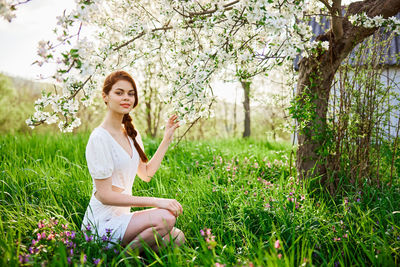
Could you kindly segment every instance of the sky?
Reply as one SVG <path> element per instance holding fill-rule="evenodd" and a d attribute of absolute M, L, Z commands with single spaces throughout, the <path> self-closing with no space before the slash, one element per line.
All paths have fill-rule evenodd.
<path fill-rule="evenodd" d="M 16 16 L 11 23 L 3 19 L 0 19 L 0 72 L 10 75 L 25 78 L 37 80 L 40 74 L 47 76 L 53 74 L 54 70 L 54 66 L 46 66 L 40 67 L 31 64 L 38 59 L 37 52 L 38 42 L 41 40 L 47 40 L 54 39 L 54 35 L 52 31 L 56 25 L 56 16 L 61 15 L 65 9 L 70 10 L 75 6 L 74 0 L 33 0 L 17 7 Z"/>

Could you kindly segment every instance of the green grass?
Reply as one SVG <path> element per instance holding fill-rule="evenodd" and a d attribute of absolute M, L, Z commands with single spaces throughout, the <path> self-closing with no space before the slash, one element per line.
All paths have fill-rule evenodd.
<path fill-rule="evenodd" d="M 290 176 L 289 159 L 291 148 L 288 144 L 254 140 L 231 139 L 199 142 L 183 142 L 177 147 L 168 151 L 158 172 L 150 183 L 145 183 L 137 178 L 134 183 L 132 195 L 175 198 L 183 205 L 184 211 L 177 221 L 177 227 L 184 231 L 187 243 L 181 248 L 167 248 L 157 254 L 151 251 L 138 256 L 135 251 L 129 257 L 109 251 L 103 251 L 100 242 L 87 243 L 82 239 L 76 238 L 77 249 L 88 255 L 86 265 L 94 264 L 92 258 L 102 258 L 102 266 L 126 265 L 177 266 L 213 266 L 217 263 L 240 266 L 301 266 L 332 266 L 336 264 L 344 266 L 394 266 L 400 264 L 400 214 L 395 212 L 400 210 L 400 192 L 397 179 L 395 185 L 378 189 L 365 185 L 362 189 L 357 188 L 333 198 L 321 193 L 316 193 Z M 89 133 L 76 135 L 61 134 L 49 135 L 7 135 L 0 137 L 0 155 L 1 159 L 0 180 L 1 184 L 0 197 L 0 242 L 1 266 L 14 266 L 19 264 L 19 255 L 27 251 L 38 230 L 38 221 L 55 217 L 63 223 L 68 222 L 71 229 L 78 231 L 91 195 L 92 181 L 87 169 L 84 153 Z M 67 265 L 67 248 L 53 244 L 33 257 L 33 264 L 39 266 L 44 261 L 49 265 Z M 212 250 L 199 232 L 205 228 L 210 228 L 217 244 Z M 146 153 L 151 156 L 157 148 L 159 141 L 146 139 L 145 144 Z M 281 244 L 277 250 L 274 245 L 277 239 Z M 80 261 L 74 261 L 74 265 L 78 266 Z"/>

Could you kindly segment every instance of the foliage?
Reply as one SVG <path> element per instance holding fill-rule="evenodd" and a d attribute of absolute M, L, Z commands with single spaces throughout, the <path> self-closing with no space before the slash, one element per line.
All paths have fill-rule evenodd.
<path fill-rule="evenodd" d="M 33 127 L 41 124 L 50 118 L 60 120 L 59 126 L 62 131 L 70 131 L 80 125 L 76 115 L 79 104 L 90 105 L 96 85 L 107 73 L 122 67 L 129 68 L 135 73 L 140 72 L 149 64 L 155 64 L 167 82 L 168 94 L 165 100 L 171 102 L 173 109 L 181 115 L 181 121 L 193 121 L 200 117 L 208 117 L 208 107 L 213 100 L 212 91 L 209 85 L 211 79 L 224 76 L 232 78 L 248 79 L 260 73 L 264 73 L 276 65 L 280 65 L 285 61 L 289 63 L 302 51 L 305 57 L 312 55 L 316 48 L 323 50 L 328 49 L 328 42 L 313 41 L 310 27 L 304 22 L 308 20 L 308 14 L 314 12 L 316 5 L 303 0 L 279 1 L 233 1 L 229 3 L 217 0 L 204 2 L 180 1 L 140 2 L 95 0 L 97 1 L 78 1 L 76 10 L 58 17 L 57 42 L 40 41 L 38 51 L 40 58 L 36 63 L 40 65 L 50 62 L 58 63 L 58 68 L 53 78 L 61 84 L 64 89 L 63 94 L 46 95 L 34 104 L 40 111 L 48 105 L 54 105 L 54 110 L 49 113 L 38 113 L 27 120 L 27 124 Z M 92 27 L 96 30 L 92 36 L 81 37 L 81 28 Z M 65 49 L 60 54 L 55 51 L 61 46 Z"/>

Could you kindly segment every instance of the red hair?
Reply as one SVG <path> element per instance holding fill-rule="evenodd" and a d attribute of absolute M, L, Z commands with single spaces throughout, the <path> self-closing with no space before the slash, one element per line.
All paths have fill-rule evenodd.
<path fill-rule="evenodd" d="M 121 80 L 127 81 L 131 83 L 135 93 L 135 101 L 133 105 L 133 109 L 137 106 L 138 102 L 137 91 L 136 85 L 133 79 L 127 72 L 123 71 L 115 71 L 108 75 L 105 80 L 103 86 L 102 90 L 107 96 L 111 90 L 112 86 L 117 82 Z M 137 132 L 134 127 L 131 116 L 127 113 L 123 117 L 122 123 L 124 124 L 125 133 L 133 139 L 135 148 L 138 152 L 142 162 L 148 162 L 148 158 L 136 140 Z"/>

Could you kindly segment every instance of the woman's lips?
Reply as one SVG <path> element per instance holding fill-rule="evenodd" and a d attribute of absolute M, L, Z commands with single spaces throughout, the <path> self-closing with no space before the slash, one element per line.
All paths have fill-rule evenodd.
<path fill-rule="evenodd" d="M 120 105 L 125 108 L 129 108 L 130 106 L 131 105 L 123 104 L 125 105 Z"/>

